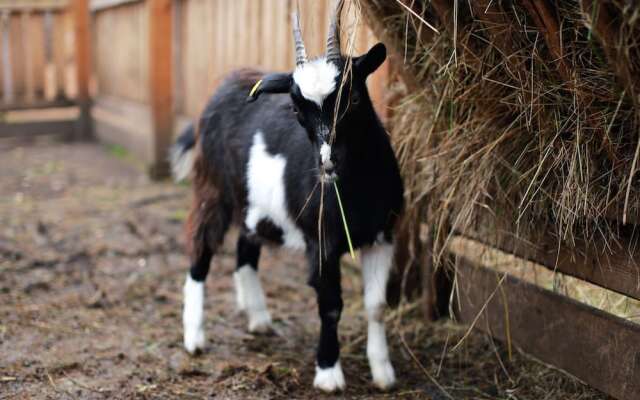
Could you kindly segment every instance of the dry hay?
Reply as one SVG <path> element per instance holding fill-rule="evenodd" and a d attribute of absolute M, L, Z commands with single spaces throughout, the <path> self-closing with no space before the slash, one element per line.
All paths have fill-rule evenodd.
<path fill-rule="evenodd" d="M 556 242 L 571 246 L 580 241 L 603 240 L 607 243 L 616 242 L 629 233 L 620 220 L 636 221 L 640 210 L 640 190 L 638 174 L 638 124 L 640 120 L 638 73 L 640 69 L 639 47 L 640 29 L 638 9 L 621 1 L 596 2 L 586 1 L 539 2 L 531 1 L 455 1 L 456 7 L 444 1 L 403 1 L 423 18 L 437 24 L 440 34 L 434 33 L 397 1 L 359 0 L 370 22 L 405 64 L 403 74 L 408 94 L 395 106 L 390 127 L 404 175 L 411 221 L 424 221 L 435 230 L 440 248 L 452 231 L 470 228 L 484 212 L 501 217 L 493 220 L 517 221 L 510 229 L 520 235 L 538 234 L 551 235 Z"/>

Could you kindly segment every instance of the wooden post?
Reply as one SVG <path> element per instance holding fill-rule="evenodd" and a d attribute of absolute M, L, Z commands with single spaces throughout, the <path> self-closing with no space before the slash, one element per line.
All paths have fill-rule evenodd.
<path fill-rule="evenodd" d="M 88 139 L 92 137 L 92 129 L 90 113 L 91 103 L 89 88 L 89 83 L 91 67 L 90 49 L 89 8 L 89 0 L 73 0 L 71 4 L 74 18 L 75 48 L 77 91 L 77 102 L 80 110 L 75 137 L 77 139 Z"/>
<path fill-rule="evenodd" d="M 12 72 L 11 51 L 10 28 L 10 14 L 7 10 L 3 11 L 0 19 L 2 30 L 2 52 L 3 74 L 3 99 L 5 104 L 11 104 L 14 100 L 14 93 Z"/>
<path fill-rule="evenodd" d="M 149 171 L 152 178 L 160 179 L 169 175 L 169 167 L 167 156 L 172 137 L 173 125 L 173 112 L 172 93 L 173 85 L 172 68 L 173 64 L 172 59 L 173 28 L 172 15 L 172 0 L 155 0 L 147 3 L 149 8 L 149 36 L 150 52 L 149 65 L 150 98 L 153 128 L 153 142 L 151 166 Z"/>

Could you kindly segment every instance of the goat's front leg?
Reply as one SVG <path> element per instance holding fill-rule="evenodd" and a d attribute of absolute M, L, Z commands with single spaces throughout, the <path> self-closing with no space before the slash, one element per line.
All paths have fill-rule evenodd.
<path fill-rule="evenodd" d="M 322 266 L 318 265 L 317 252 L 314 256 L 310 255 L 312 266 L 310 284 L 316 291 L 321 327 L 319 342 L 317 350 L 316 373 L 313 386 L 327 392 L 345 389 L 345 381 L 339 359 L 339 343 L 337 330 L 343 306 L 341 294 L 341 287 L 339 263 L 339 259 L 328 261 L 323 261 Z"/>
<path fill-rule="evenodd" d="M 368 320 L 367 353 L 374 384 L 381 389 L 387 389 L 395 384 L 395 375 L 393 367 L 389 359 L 389 354 L 383 316 L 386 303 L 386 289 L 393 258 L 393 244 L 382 242 L 363 248 L 361 252 L 362 258 L 364 289 L 364 302 Z"/>

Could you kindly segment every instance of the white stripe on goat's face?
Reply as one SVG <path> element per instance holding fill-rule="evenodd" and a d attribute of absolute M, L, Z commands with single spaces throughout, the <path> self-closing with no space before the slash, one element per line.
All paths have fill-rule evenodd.
<path fill-rule="evenodd" d="M 331 146 L 326 143 L 322 143 L 321 147 L 320 148 L 320 155 L 322 164 L 330 169 L 331 169 Z"/>
<path fill-rule="evenodd" d="M 253 143 L 250 150 L 247 174 L 248 208 L 245 221 L 246 227 L 252 232 L 256 232 L 258 224 L 263 220 L 267 220 L 282 230 L 282 238 L 284 246 L 294 249 L 304 250 L 306 246 L 303 234 L 295 224 L 288 212 L 284 181 L 284 173 L 287 160 L 280 154 L 271 155 L 267 150 L 262 132 L 258 131 L 253 138 Z"/>
<path fill-rule="evenodd" d="M 320 147 L 320 160 L 324 173 L 322 177 L 325 182 L 331 182 L 338 177 L 334 171 L 335 165 L 331 158 L 331 154 L 332 150 L 331 146 L 325 142 L 323 142 Z"/>
<path fill-rule="evenodd" d="M 293 76 L 294 82 L 299 86 L 302 96 L 308 100 L 313 102 L 321 108 L 324 101 L 336 88 L 336 79 L 339 75 L 338 67 L 333 63 L 328 61 L 324 58 L 320 58 L 300 65 L 295 69 Z"/>

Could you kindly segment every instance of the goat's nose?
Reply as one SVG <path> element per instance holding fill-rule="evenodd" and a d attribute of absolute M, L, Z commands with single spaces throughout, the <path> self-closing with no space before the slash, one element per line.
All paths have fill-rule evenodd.
<path fill-rule="evenodd" d="M 334 168 L 329 168 L 331 169 L 325 168 L 324 172 L 325 172 L 326 175 L 330 176 L 334 175 Z"/>
<path fill-rule="evenodd" d="M 334 163 L 330 158 L 322 163 L 322 166 L 326 174 L 332 174 L 334 171 L 335 167 Z"/>
<path fill-rule="evenodd" d="M 331 159 L 329 159 L 323 162 L 323 166 L 325 169 L 326 170 L 333 170 L 335 166 L 334 163 Z"/>

